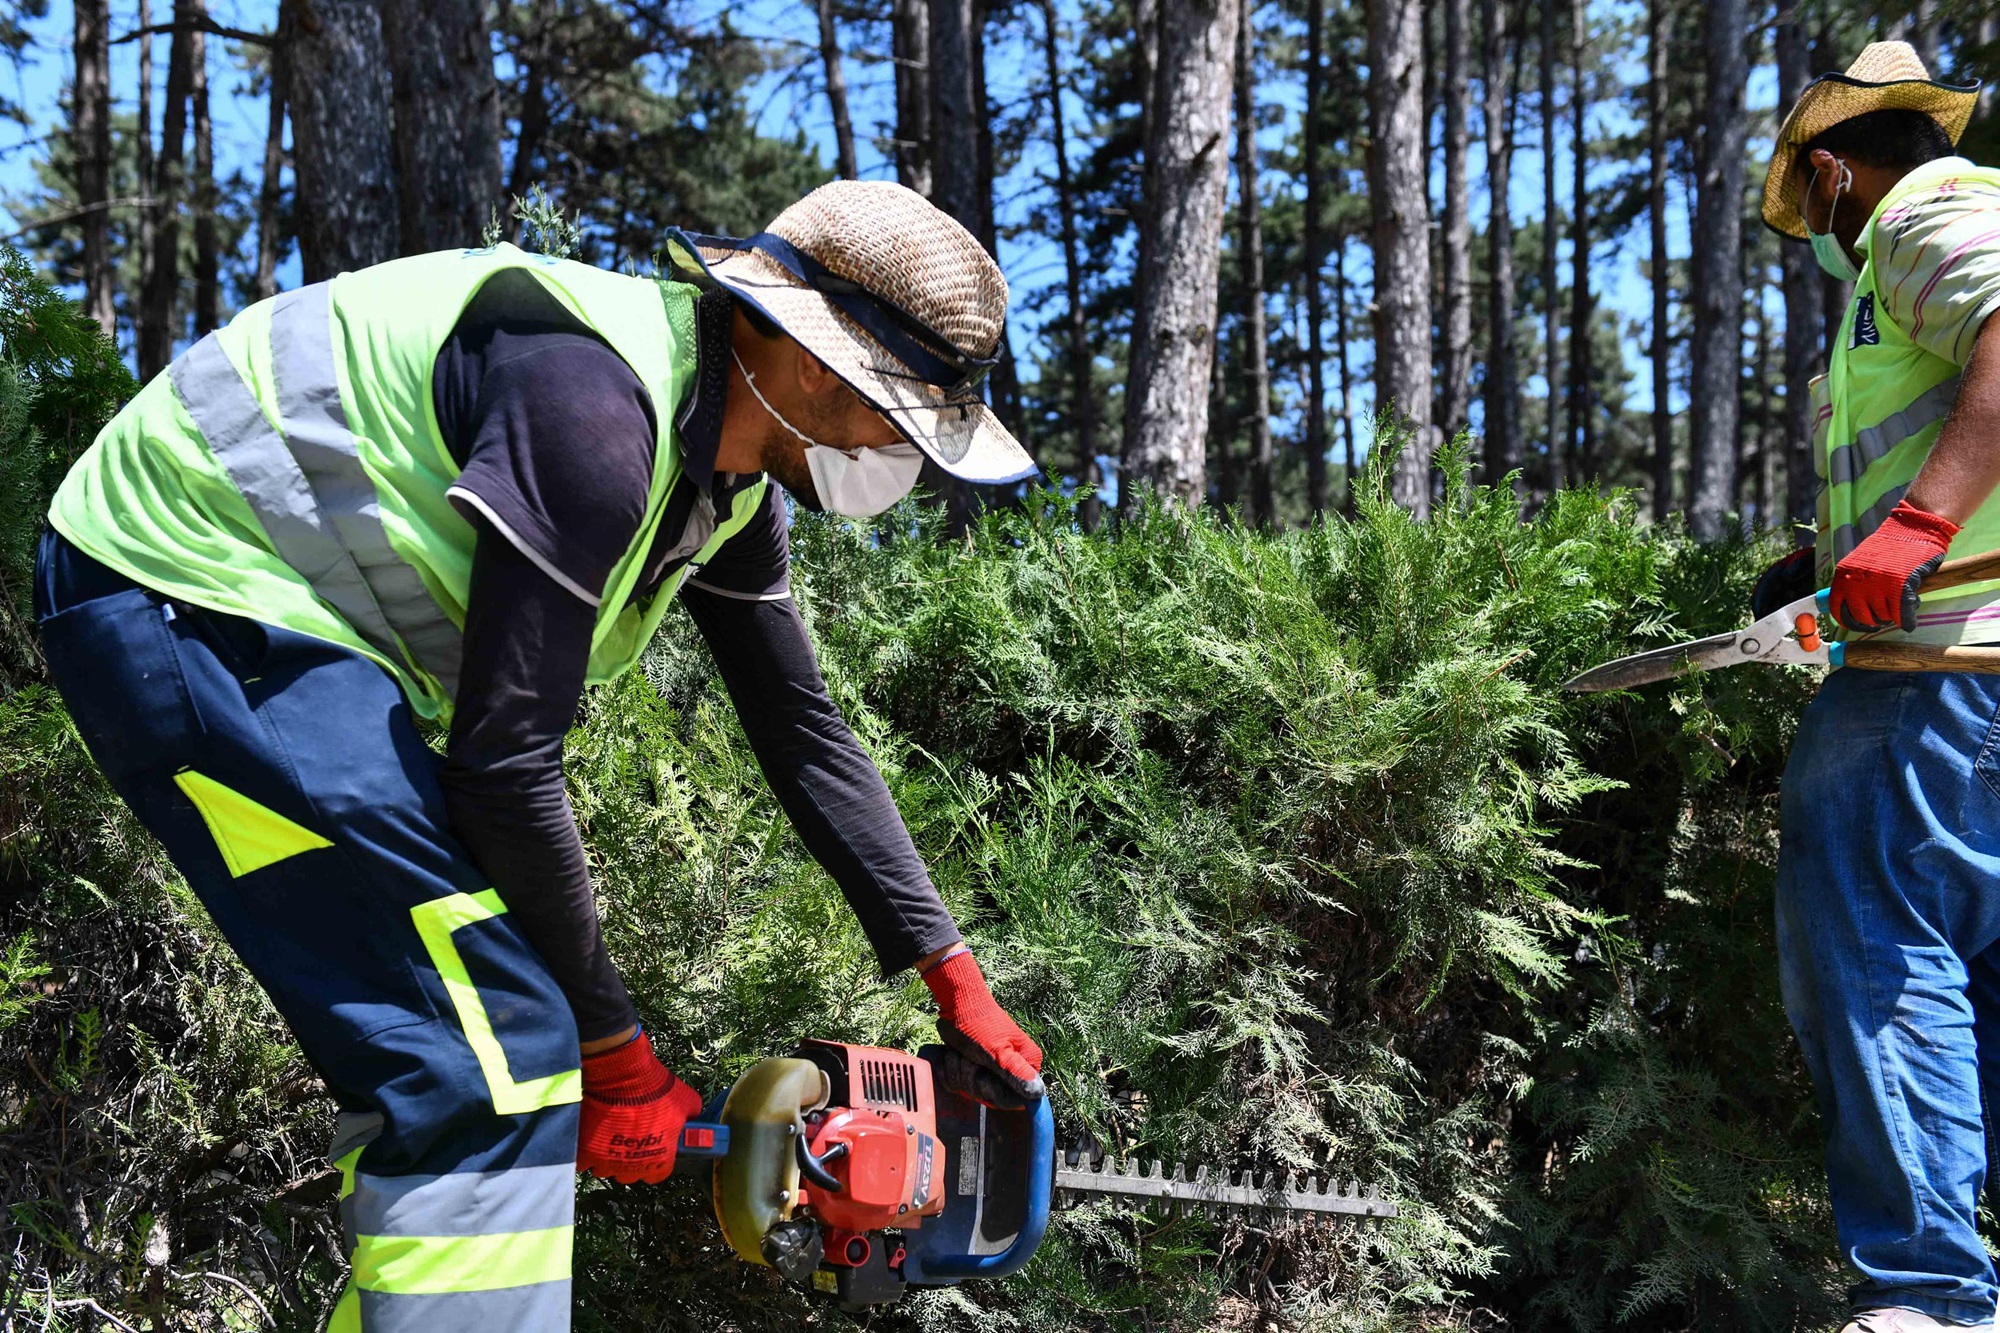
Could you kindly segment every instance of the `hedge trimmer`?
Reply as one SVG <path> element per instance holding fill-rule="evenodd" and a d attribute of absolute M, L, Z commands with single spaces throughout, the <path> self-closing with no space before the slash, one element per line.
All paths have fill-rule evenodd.
<path fill-rule="evenodd" d="M 739 1257 L 855 1307 L 894 1302 L 908 1286 L 941 1286 L 1014 1274 L 1026 1265 L 1043 1237 L 1053 1201 L 1105 1197 L 1216 1214 L 1311 1215 L 1357 1221 L 1395 1217 L 1397 1209 L 1373 1187 L 1210 1173 L 1206 1167 L 1122 1166 L 1094 1152 L 1073 1151 L 1057 1166 L 1051 1113 L 1046 1098 L 1025 1109 L 1003 1109 L 987 1103 L 1004 1100 L 969 1063 L 941 1046 L 906 1051 L 809 1040 L 791 1056 L 761 1060 L 683 1129 L 676 1159 L 676 1174 L 713 1167 L 713 1203 L 724 1238 Z"/>

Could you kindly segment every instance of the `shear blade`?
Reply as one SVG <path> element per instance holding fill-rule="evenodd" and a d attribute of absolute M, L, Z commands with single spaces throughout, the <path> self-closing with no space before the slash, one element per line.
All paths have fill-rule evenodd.
<path fill-rule="evenodd" d="M 1739 648 L 1740 633 L 1734 631 L 1625 657 L 1585 671 L 1565 682 L 1561 687 L 1565 692 L 1599 692 L 1626 688 L 1676 677 L 1690 670 L 1706 670 L 1756 658 L 1745 655 Z"/>

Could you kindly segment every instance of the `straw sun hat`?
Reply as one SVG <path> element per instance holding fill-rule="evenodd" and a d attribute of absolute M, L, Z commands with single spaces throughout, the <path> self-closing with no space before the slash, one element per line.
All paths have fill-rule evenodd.
<path fill-rule="evenodd" d="M 1843 74 L 1821 74 L 1806 87 L 1779 130 L 1765 186 L 1762 216 L 1767 225 L 1785 235 L 1804 240 L 1808 234 L 1798 209 L 1790 175 L 1800 147 L 1835 124 L 1870 112 L 1895 109 L 1920 111 L 1935 120 L 1955 146 L 1963 133 L 1977 100 L 1978 84 L 1954 85 L 1933 80 L 1913 47 L 1904 41 L 1870 43 Z"/>
<path fill-rule="evenodd" d="M 700 271 L 770 318 L 880 412 L 945 470 L 966 481 L 996 483 L 1022 479 L 1038 469 L 981 398 L 981 385 L 1001 352 L 1008 286 L 996 262 L 963 226 L 915 192 L 892 182 L 834 181 L 784 210 L 761 234 L 741 239 L 672 232 L 668 238 L 670 255 L 681 268 Z"/>

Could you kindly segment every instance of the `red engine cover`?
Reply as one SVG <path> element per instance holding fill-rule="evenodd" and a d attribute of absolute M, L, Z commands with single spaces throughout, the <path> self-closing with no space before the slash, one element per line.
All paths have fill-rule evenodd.
<path fill-rule="evenodd" d="M 815 1042 L 817 1062 L 845 1070 L 845 1088 L 836 1077 L 830 1106 L 808 1120 L 808 1146 L 844 1188 L 837 1192 L 809 1186 L 805 1203 L 827 1227 L 861 1234 L 887 1227 L 913 1227 L 944 1210 L 945 1149 L 936 1137 L 934 1092 L 929 1062 L 897 1050 Z"/>

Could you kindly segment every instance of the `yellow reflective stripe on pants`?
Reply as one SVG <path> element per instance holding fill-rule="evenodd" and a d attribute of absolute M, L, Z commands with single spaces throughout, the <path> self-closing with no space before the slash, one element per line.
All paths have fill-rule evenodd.
<path fill-rule="evenodd" d="M 456 931 L 507 911 L 496 891 L 487 890 L 478 894 L 455 894 L 425 902 L 411 909 L 411 917 L 445 986 L 488 1085 L 496 1113 L 506 1115 L 523 1114 L 553 1106 L 582 1101 L 581 1070 L 575 1069 L 517 1083 L 512 1077 L 505 1054 L 482 1001 L 451 935 Z"/>
<path fill-rule="evenodd" d="M 425 1294 L 476 1291 L 564 1280 L 570 1278 L 573 1226 L 534 1231 L 459 1237 L 359 1236 L 352 1260 L 354 1285 L 362 1290 L 399 1294 Z"/>

